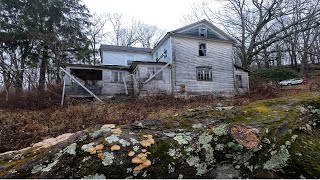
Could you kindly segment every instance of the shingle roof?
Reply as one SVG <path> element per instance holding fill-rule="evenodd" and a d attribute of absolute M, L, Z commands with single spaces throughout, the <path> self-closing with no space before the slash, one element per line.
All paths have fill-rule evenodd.
<path fill-rule="evenodd" d="M 100 47 L 100 50 L 107 50 L 120 51 L 135 52 L 147 53 L 151 53 L 152 49 L 148 48 L 140 48 L 134 47 L 120 46 L 110 45 L 106 45 L 102 44 Z"/>

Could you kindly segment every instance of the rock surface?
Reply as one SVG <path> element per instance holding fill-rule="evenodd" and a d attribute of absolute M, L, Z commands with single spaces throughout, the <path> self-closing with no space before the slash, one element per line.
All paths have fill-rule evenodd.
<path fill-rule="evenodd" d="M 320 178 L 320 112 L 320 101 L 319 94 L 315 93 L 271 100 L 255 102 L 244 107 L 235 107 L 227 109 L 217 109 L 213 107 L 199 108 L 180 113 L 173 117 L 168 117 L 155 120 L 143 120 L 134 124 L 117 127 L 113 125 L 105 125 L 97 129 L 89 129 L 72 134 L 66 134 L 55 138 L 51 138 L 19 151 L 13 151 L 0 154 L 0 178 L 92 178 L 96 179 L 103 178 L 302 178 Z"/>

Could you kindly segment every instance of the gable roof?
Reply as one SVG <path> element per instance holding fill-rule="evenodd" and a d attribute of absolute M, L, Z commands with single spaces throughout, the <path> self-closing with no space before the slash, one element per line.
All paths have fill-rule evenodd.
<path fill-rule="evenodd" d="M 204 24 L 210 28 L 220 36 L 226 41 L 229 41 L 233 43 L 234 43 L 238 42 L 233 38 L 227 34 L 217 27 L 207 20 L 205 19 L 201 20 L 196 22 L 182 27 L 174 30 L 172 31 L 167 32 L 167 33 L 159 42 L 153 49 L 152 52 L 153 52 L 166 41 L 169 37 L 173 35 L 178 34 L 178 32 L 180 32 L 188 29 L 199 25 Z"/>
<path fill-rule="evenodd" d="M 224 32 L 216 26 L 212 24 L 212 23 L 205 19 L 198 21 L 194 23 L 187 25 L 172 31 L 169 32 L 174 33 L 176 33 L 187 30 L 187 29 L 203 24 L 210 28 L 211 29 L 215 32 L 221 37 L 226 40 L 227 40 L 231 41 L 236 42 L 236 40 Z"/>
<path fill-rule="evenodd" d="M 134 52 L 147 53 L 151 53 L 152 49 L 148 48 L 143 48 L 133 47 L 123 46 L 109 45 L 101 44 L 100 49 L 101 50 L 106 50 L 119 51 Z"/>

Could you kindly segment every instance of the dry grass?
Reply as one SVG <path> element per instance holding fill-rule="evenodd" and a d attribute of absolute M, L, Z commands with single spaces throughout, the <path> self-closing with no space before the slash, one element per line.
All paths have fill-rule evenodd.
<path fill-rule="evenodd" d="M 22 96 L 13 96 L 9 102 L 5 102 L 0 103 L 0 152 L 21 149 L 41 140 L 50 137 L 54 137 L 64 133 L 80 131 L 89 127 L 98 126 L 109 123 L 120 124 L 128 124 L 143 119 L 148 119 L 155 120 L 162 117 L 171 116 L 179 112 L 192 108 L 208 106 L 215 106 L 219 103 L 225 106 L 237 106 L 257 100 L 272 98 L 295 94 L 302 91 L 293 91 L 281 90 L 276 86 L 267 86 L 261 82 L 252 86 L 252 91 L 245 96 L 228 99 L 220 99 L 210 96 L 200 96 L 187 99 L 180 98 L 180 99 L 164 95 L 144 98 L 140 100 L 122 101 L 110 101 L 102 105 L 91 103 L 77 104 L 66 107 L 59 107 L 60 100 L 59 91 L 59 87 L 54 91 L 40 93 L 36 92 L 25 94 Z"/>
<path fill-rule="evenodd" d="M 206 106 L 214 106 L 218 103 L 225 105 L 241 105 L 240 101 L 235 100 L 215 99 L 214 97 L 206 96 L 187 99 L 177 99 L 170 96 L 157 96 L 143 99 L 124 102 L 120 102 L 110 101 L 103 105 L 91 103 L 74 105 L 62 108 L 55 106 L 45 109 L 34 110 L 26 109 L 14 109 L 10 108 L 1 110 L 0 117 L 0 152 L 4 152 L 10 150 L 14 150 L 26 147 L 45 138 L 58 136 L 63 133 L 74 132 L 90 127 L 111 123 L 118 124 L 128 124 L 143 119 L 157 119 L 161 117 L 174 115 L 175 113 L 191 108 Z"/>

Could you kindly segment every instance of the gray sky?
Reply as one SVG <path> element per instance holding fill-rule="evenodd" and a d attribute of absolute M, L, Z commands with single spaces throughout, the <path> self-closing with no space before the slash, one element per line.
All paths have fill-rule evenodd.
<path fill-rule="evenodd" d="M 164 29 L 168 31 L 176 29 L 182 26 L 181 20 L 184 15 L 189 13 L 191 9 L 191 5 L 195 2 L 202 2 L 199 0 L 82 0 L 82 2 L 89 8 L 90 12 L 103 13 L 122 13 L 126 17 L 130 18 L 133 17 L 143 22 L 151 25 L 155 25 L 162 29 Z"/>

